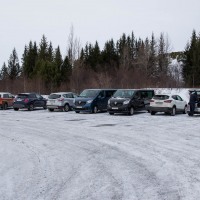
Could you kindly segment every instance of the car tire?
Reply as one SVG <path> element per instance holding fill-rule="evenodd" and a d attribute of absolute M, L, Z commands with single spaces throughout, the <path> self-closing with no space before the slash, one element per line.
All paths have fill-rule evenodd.
<path fill-rule="evenodd" d="M 34 105 L 32 104 L 30 104 L 28 109 L 29 111 L 33 111 L 34 109 Z"/>
<path fill-rule="evenodd" d="M 69 104 L 65 104 L 64 107 L 63 111 L 64 110 L 66 112 L 67 112 L 71 109 L 70 108 Z"/>
<path fill-rule="evenodd" d="M 8 106 L 7 102 L 6 104 L 5 102 L 3 105 L 3 110 L 7 110 Z"/>
<path fill-rule="evenodd" d="M 47 108 L 47 106 L 44 106 L 43 109 L 46 110 Z"/>
<path fill-rule="evenodd" d="M 171 116 L 175 116 L 176 114 L 176 107 L 173 107 L 171 112 Z"/>
<path fill-rule="evenodd" d="M 183 113 L 183 114 L 187 114 L 187 106 L 185 106 Z"/>
<path fill-rule="evenodd" d="M 80 113 L 80 111 L 75 111 L 75 113 Z"/>
<path fill-rule="evenodd" d="M 133 115 L 135 111 L 133 107 L 132 106 L 129 110 L 129 115 L 133 116 L 131 115 Z"/>
<path fill-rule="evenodd" d="M 96 106 L 94 106 L 92 110 L 92 113 L 96 114 L 98 111 L 98 107 Z"/>
<path fill-rule="evenodd" d="M 114 113 L 109 112 L 110 115 L 114 115 Z"/>
<path fill-rule="evenodd" d="M 53 112 L 55 110 L 52 108 L 48 108 L 48 109 L 49 112 Z"/>
<path fill-rule="evenodd" d="M 18 108 L 14 108 L 15 111 L 18 111 L 20 109 Z"/>
<path fill-rule="evenodd" d="M 157 113 L 155 111 L 151 111 L 150 113 L 151 115 L 155 115 Z"/>

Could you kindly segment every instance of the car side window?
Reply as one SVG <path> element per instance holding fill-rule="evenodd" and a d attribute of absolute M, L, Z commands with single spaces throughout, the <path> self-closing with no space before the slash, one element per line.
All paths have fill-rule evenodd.
<path fill-rule="evenodd" d="M 113 95 L 113 91 L 105 91 L 105 95 L 108 99 L 109 98 Z"/>
<path fill-rule="evenodd" d="M 100 98 L 101 98 L 105 97 L 104 92 L 105 91 L 101 91 L 98 96 Z"/>
<path fill-rule="evenodd" d="M 175 100 L 178 100 L 176 95 L 174 95 L 171 97 Z"/>
<path fill-rule="evenodd" d="M 74 93 L 73 94 L 73 98 L 79 97 L 78 96 L 78 95 Z"/>
<path fill-rule="evenodd" d="M 36 95 L 34 94 L 30 94 L 29 97 L 32 98 L 36 98 Z"/>
<path fill-rule="evenodd" d="M 177 98 L 179 101 L 183 101 L 183 99 L 179 96 L 177 94 Z"/>
<path fill-rule="evenodd" d="M 39 98 L 37 99 L 42 98 L 42 96 L 38 94 L 36 94 L 36 97 Z"/>
<path fill-rule="evenodd" d="M 70 92 L 69 94 L 65 94 L 65 97 L 68 98 L 73 98 L 73 96 Z M 63 96 L 64 96 L 64 95 L 63 94 Z"/>
<path fill-rule="evenodd" d="M 3 94 L 3 98 L 9 98 L 9 95 L 7 94 Z"/>

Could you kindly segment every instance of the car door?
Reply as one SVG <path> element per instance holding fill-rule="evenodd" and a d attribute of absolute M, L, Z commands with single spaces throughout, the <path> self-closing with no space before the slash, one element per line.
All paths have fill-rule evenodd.
<path fill-rule="evenodd" d="M 177 101 L 178 101 L 180 105 L 180 109 L 183 110 L 185 109 L 186 104 L 182 98 L 178 95 L 177 96 Z"/>
<path fill-rule="evenodd" d="M 103 110 L 108 108 L 107 107 L 106 104 L 107 106 L 105 95 L 105 91 L 100 91 L 99 95 L 97 97 L 97 106 L 99 110 Z"/>
<path fill-rule="evenodd" d="M 134 108 L 137 110 L 142 110 L 144 107 L 144 102 L 142 98 L 141 97 L 141 91 L 137 91 L 134 96 L 133 99 L 134 99 L 133 104 L 134 104 Z"/>
<path fill-rule="evenodd" d="M 36 95 L 35 93 L 36 97 L 34 105 L 36 107 L 44 107 L 45 106 L 45 102 L 43 97 L 41 95 L 37 94 Z"/>
<path fill-rule="evenodd" d="M 65 99 L 65 103 L 67 103 L 71 106 L 73 106 L 73 103 L 74 97 L 72 93 L 66 93 L 68 94 L 64 94 L 63 96 Z"/>
<path fill-rule="evenodd" d="M 176 106 L 176 110 L 178 111 L 182 110 L 182 108 L 180 100 L 178 100 L 177 95 L 172 95 L 172 97 L 173 101 Z"/>

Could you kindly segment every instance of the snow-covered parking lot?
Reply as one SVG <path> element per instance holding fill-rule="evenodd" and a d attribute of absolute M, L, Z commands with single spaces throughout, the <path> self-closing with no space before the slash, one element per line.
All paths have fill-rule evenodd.
<path fill-rule="evenodd" d="M 11 109 L 4 111 L 0 110 L 0 200 L 105 200 L 109 199 L 116 200 L 196 200 L 200 199 L 200 116 L 191 117 L 181 114 L 174 116 L 167 116 L 163 114 L 152 116 L 147 112 L 137 113 L 133 116 L 121 115 L 110 116 L 108 113 L 88 114 L 77 114 L 74 112 L 49 112 L 46 110 L 36 110 L 31 112 L 23 110 L 16 112 Z"/>

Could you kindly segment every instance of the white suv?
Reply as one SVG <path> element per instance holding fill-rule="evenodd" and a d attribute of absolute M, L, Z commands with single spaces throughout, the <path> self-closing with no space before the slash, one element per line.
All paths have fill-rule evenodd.
<path fill-rule="evenodd" d="M 162 94 L 160 95 L 155 95 L 150 101 L 150 105 L 148 108 L 149 112 L 150 110 L 151 115 L 155 115 L 158 112 L 163 112 L 167 114 L 171 114 L 173 117 L 177 112 L 185 114 L 187 113 L 187 102 L 182 99 L 179 95 L 173 94 Z"/>
<path fill-rule="evenodd" d="M 59 92 L 57 93 L 51 93 L 48 98 L 47 103 L 47 107 L 49 111 L 54 111 L 54 109 L 59 109 L 64 111 L 67 112 L 73 108 L 74 106 L 73 100 L 77 97 L 77 94 L 70 92 Z"/>

